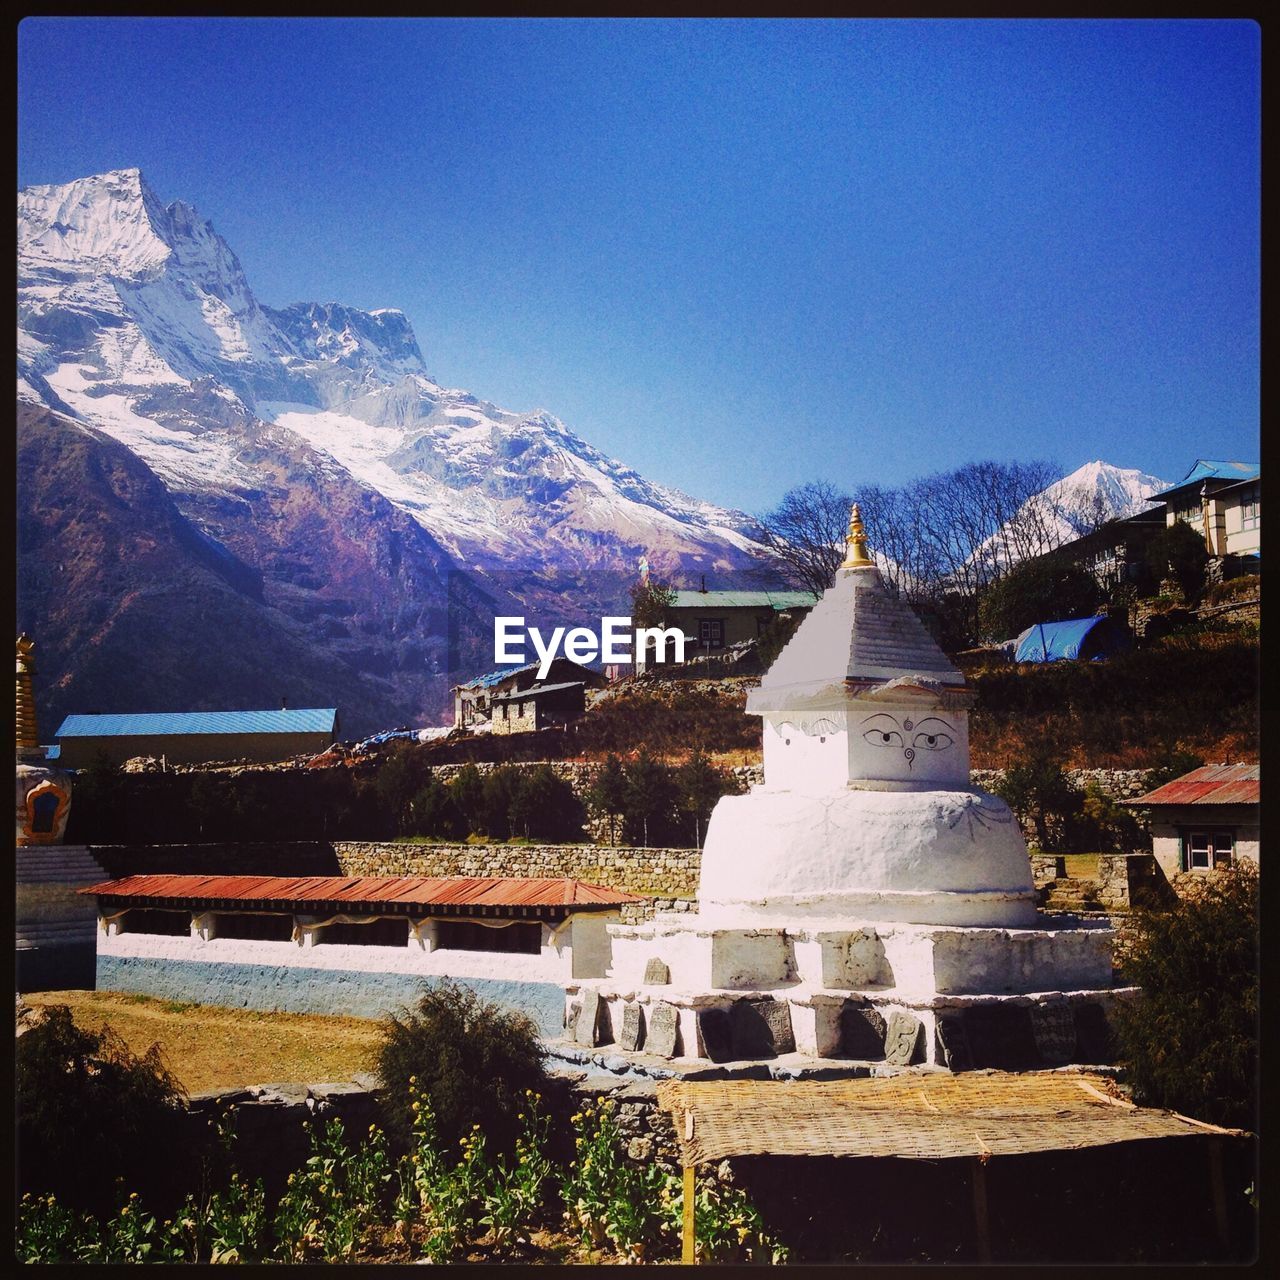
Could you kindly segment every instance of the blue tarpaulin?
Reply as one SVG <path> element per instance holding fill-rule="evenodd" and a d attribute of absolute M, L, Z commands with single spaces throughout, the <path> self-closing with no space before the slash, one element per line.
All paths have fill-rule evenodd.
<path fill-rule="evenodd" d="M 1060 660 L 1099 661 L 1130 646 L 1127 630 L 1106 616 L 1094 616 L 1080 619 L 1051 621 L 1033 624 L 1019 635 L 1015 655 L 1016 662 L 1050 662 Z"/>

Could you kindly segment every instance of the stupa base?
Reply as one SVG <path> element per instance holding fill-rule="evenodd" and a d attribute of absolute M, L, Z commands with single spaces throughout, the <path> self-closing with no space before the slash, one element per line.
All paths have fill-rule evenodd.
<path fill-rule="evenodd" d="M 1112 986 L 1111 929 L 1093 922 L 1045 930 L 822 921 L 768 928 L 709 926 L 685 917 L 611 928 L 613 961 L 608 978 L 568 986 L 565 1023 L 576 1044 L 675 1060 L 713 1062 L 768 1060 L 790 1053 L 901 1066 L 931 1064 L 958 1071 L 978 1067 L 1019 1070 L 1071 1064 L 1105 1064 L 1113 1058 L 1107 1011 L 1129 989 Z"/>

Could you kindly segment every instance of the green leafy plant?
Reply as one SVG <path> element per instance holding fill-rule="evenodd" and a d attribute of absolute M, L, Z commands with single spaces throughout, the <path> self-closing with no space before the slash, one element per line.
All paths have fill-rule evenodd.
<path fill-rule="evenodd" d="M 77 1027 L 67 1006 L 49 1006 L 41 1022 L 21 1036 L 16 1045 L 16 1097 L 19 1189 L 36 1194 L 54 1193 L 62 1204 L 103 1217 L 118 1205 L 117 1179 L 141 1191 L 149 1204 L 178 1206 L 189 1145 L 185 1138 L 184 1090 L 167 1066 L 157 1045 L 139 1058 L 108 1025 L 96 1031 Z"/>
<path fill-rule="evenodd" d="M 1141 987 L 1141 996 L 1116 1007 L 1116 1028 L 1136 1102 L 1177 1110 L 1211 1123 L 1256 1129 L 1258 1088 L 1258 872 L 1255 864 L 1245 860 L 1198 880 L 1182 899 L 1168 909 L 1135 911 L 1122 926 L 1118 956 L 1126 982 Z"/>
<path fill-rule="evenodd" d="M 697 1261 L 718 1263 L 749 1262 L 785 1263 L 789 1256 L 788 1248 L 766 1231 L 761 1215 L 741 1188 L 723 1184 L 710 1176 L 697 1180 L 695 1198 L 695 1247 Z"/>
<path fill-rule="evenodd" d="M 626 797 L 626 777 L 620 760 L 616 754 L 609 753 L 604 762 L 594 775 L 587 794 L 588 803 L 594 814 L 607 818 L 610 844 L 615 843 L 617 838 L 617 822 L 624 812 Z"/>
<path fill-rule="evenodd" d="M 19 1204 L 16 1237 L 16 1257 L 20 1263 L 52 1263 L 88 1261 L 100 1251 L 98 1222 L 89 1214 L 79 1214 L 59 1203 L 53 1193 L 37 1197 L 25 1192 Z"/>
<path fill-rule="evenodd" d="M 1034 827 L 1039 848 L 1048 851 L 1063 841 L 1065 821 L 1080 810 L 1081 794 L 1064 772 L 1061 763 L 1046 746 L 1038 746 L 1007 771 L 1003 779 L 991 788 L 1006 801 L 1019 819 L 1029 820 Z"/>
<path fill-rule="evenodd" d="M 390 1136 L 400 1149 L 406 1149 L 414 1142 L 409 1079 L 416 1079 L 418 1092 L 429 1097 L 443 1146 L 452 1149 L 477 1124 L 482 1124 L 496 1151 L 510 1153 L 523 1127 L 517 1116 L 524 1110 L 525 1090 L 546 1091 L 542 1049 L 533 1023 L 522 1014 L 482 1000 L 473 990 L 447 981 L 426 988 L 413 1007 L 385 1020 L 375 1068 L 384 1090 L 383 1107 Z"/>
<path fill-rule="evenodd" d="M 982 594 L 979 605 L 979 621 L 982 634 L 995 641 L 1010 638 L 1037 622 L 1092 616 L 1101 601 L 1102 593 L 1091 575 L 1077 565 L 1051 557 L 1036 557 L 1017 564 L 996 581 Z"/>

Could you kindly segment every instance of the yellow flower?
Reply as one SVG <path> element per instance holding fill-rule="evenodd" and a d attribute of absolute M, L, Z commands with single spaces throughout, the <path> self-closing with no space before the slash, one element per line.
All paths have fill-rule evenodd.
<path fill-rule="evenodd" d="M 417 1084 L 417 1079 L 416 1075 L 411 1075 L 408 1082 L 411 1086 Z"/>
<path fill-rule="evenodd" d="M 415 1114 L 419 1113 L 420 1109 L 420 1104 L 415 1101 L 412 1105 L 412 1110 Z"/>

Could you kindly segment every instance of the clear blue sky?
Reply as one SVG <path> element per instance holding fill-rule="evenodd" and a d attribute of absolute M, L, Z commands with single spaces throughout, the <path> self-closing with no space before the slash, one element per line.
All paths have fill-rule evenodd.
<path fill-rule="evenodd" d="M 516 410 L 549 409 L 584 437 L 657 480 L 755 512 L 807 479 L 892 483 L 980 457 L 1051 457 L 1069 469 L 1096 457 L 1178 480 L 1196 457 L 1258 458 L 1260 30 L 1248 21 L 867 21 L 28 19 L 19 28 L 19 183 L 26 186 L 138 165 L 162 199 L 192 201 L 237 251 L 259 299 L 272 306 L 311 298 L 406 311 L 434 376 Z"/>

